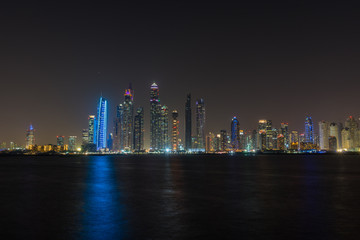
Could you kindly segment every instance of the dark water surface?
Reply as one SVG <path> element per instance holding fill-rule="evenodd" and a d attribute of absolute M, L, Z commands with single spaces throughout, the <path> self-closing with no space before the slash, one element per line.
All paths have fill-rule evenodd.
<path fill-rule="evenodd" d="M 0 157 L 0 239 L 178 239 L 360 239 L 360 156 L 298 156 L 280 155 L 278 156 L 258 156 L 246 157 L 224 156 L 97 156 L 61 157 L 41 156 L 33 157 Z"/>

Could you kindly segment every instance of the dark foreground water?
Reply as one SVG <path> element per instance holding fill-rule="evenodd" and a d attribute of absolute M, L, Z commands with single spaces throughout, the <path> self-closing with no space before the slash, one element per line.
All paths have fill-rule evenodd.
<path fill-rule="evenodd" d="M 277 156 L 236 157 L 226 156 L 144 156 L 38 157 L 0 157 L 0 239 L 162 239 L 360 239 L 360 156 Z"/>

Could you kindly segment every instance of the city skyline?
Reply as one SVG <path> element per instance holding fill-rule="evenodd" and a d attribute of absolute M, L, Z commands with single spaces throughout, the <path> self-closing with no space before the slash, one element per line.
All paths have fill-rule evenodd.
<path fill-rule="evenodd" d="M 359 22 L 356 8 L 346 4 L 289 3 L 285 4 L 260 1 L 255 3 L 213 3 L 189 5 L 185 3 L 145 4 L 122 3 L 99 7 L 90 3 L 85 6 L 74 3 L 71 8 L 29 5 L 23 6 L 11 3 L 4 4 L 0 10 L 4 29 L 0 42 L 2 66 L 0 76 L 4 92 L 0 97 L 3 115 L 0 121 L 0 141 L 24 142 L 23 132 L 32 122 L 37 130 L 36 142 L 43 143 L 55 142 L 54 135 L 81 136 L 81 130 L 88 126 L 83 120 L 90 113 L 95 114 L 93 107 L 101 93 L 109 99 L 110 119 L 114 117 L 113 106 L 123 102 L 123 92 L 132 81 L 136 94 L 135 106 L 144 106 L 144 118 L 149 119 L 148 86 L 155 81 L 161 88 L 161 98 L 170 110 L 178 109 L 180 138 L 184 139 L 183 133 L 184 99 L 189 92 L 193 99 L 204 98 L 206 102 L 207 131 L 217 131 L 228 126 L 228 121 L 235 115 L 239 117 L 240 125 L 250 129 L 256 129 L 257 119 L 271 119 L 274 123 L 287 122 L 293 129 L 302 129 L 304 115 L 311 115 L 315 123 L 323 120 L 340 121 L 347 116 L 358 116 L 357 107 L 360 72 L 356 60 L 360 58 L 359 35 L 356 31 Z M 144 125 L 146 138 L 149 138 L 149 122 L 145 121 Z"/>

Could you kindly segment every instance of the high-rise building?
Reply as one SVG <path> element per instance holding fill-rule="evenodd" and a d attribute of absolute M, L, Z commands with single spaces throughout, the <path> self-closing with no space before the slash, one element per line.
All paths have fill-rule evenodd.
<path fill-rule="evenodd" d="M 133 128 L 133 96 L 134 96 L 132 88 L 130 83 L 129 88 L 125 90 L 123 108 L 123 121 L 121 125 L 122 125 L 123 135 L 123 150 L 127 151 L 127 152 L 131 151 L 132 144 Z"/>
<path fill-rule="evenodd" d="M 84 146 L 88 144 L 89 142 L 89 133 L 88 129 L 83 129 L 82 132 L 82 145 L 84 145 Z"/>
<path fill-rule="evenodd" d="M 123 104 L 119 104 L 116 108 L 116 117 L 114 121 L 114 135 L 113 146 L 113 150 L 118 152 L 124 149 L 124 129 L 123 125 L 124 121 L 124 108 Z"/>
<path fill-rule="evenodd" d="M 134 144 L 133 145 L 133 149 L 135 152 L 139 152 L 144 150 L 144 111 L 142 107 L 138 107 L 140 108 L 137 108 L 135 117 L 134 118 L 134 135 L 133 140 Z"/>
<path fill-rule="evenodd" d="M 351 147 L 351 142 L 350 129 L 347 127 L 346 127 L 341 130 L 342 149 L 346 151 L 349 151 Z"/>
<path fill-rule="evenodd" d="M 299 148 L 299 136 L 298 131 L 291 131 L 290 136 L 290 149 L 293 150 L 298 150 Z"/>
<path fill-rule="evenodd" d="M 93 143 L 96 144 L 96 119 L 95 115 L 89 115 L 88 119 L 89 123 L 88 128 L 88 139 L 89 143 Z"/>
<path fill-rule="evenodd" d="M 162 151 L 165 151 L 170 150 L 169 128 L 169 122 L 168 109 L 165 105 L 161 107 L 160 122 L 160 144 L 160 148 L 158 148 Z"/>
<path fill-rule="evenodd" d="M 175 109 L 172 113 L 172 146 L 172 150 L 173 152 L 177 152 L 179 149 L 179 139 L 178 141 L 179 133 L 179 126 L 178 113 Z"/>
<path fill-rule="evenodd" d="M 284 137 L 284 143 L 285 149 L 289 149 L 290 147 L 290 140 L 289 136 L 288 123 L 282 122 L 281 125 L 280 132 Z"/>
<path fill-rule="evenodd" d="M 57 136 L 57 146 L 59 146 L 63 147 L 65 144 L 65 137 L 63 136 Z"/>
<path fill-rule="evenodd" d="M 35 144 L 35 130 L 32 125 L 31 123 L 29 127 L 29 128 L 26 132 L 26 149 L 28 149 L 32 148 Z"/>
<path fill-rule="evenodd" d="M 96 144 L 97 150 L 101 150 L 106 149 L 107 145 L 107 128 L 108 108 L 108 102 L 104 97 L 100 97 L 98 105 L 97 117 L 96 122 L 96 131 Z"/>
<path fill-rule="evenodd" d="M 350 116 L 349 117 L 345 122 L 345 128 L 347 128 L 349 129 L 350 139 L 350 145 L 348 150 L 354 151 L 355 150 L 359 147 L 358 133 L 359 125 L 357 121 L 354 117 Z"/>
<path fill-rule="evenodd" d="M 325 121 L 320 121 L 319 124 L 319 140 L 320 150 L 329 150 L 329 142 L 330 130 L 330 126 L 329 122 Z"/>
<path fill-rule="evenodd" d="M 2 142 L 1 145 L 0 149 L 4 150 L 8 147 L 7 146 L 6 142 Z"/>
<path fill-rule="evenodd" d="M 312 118 L 310 116 L 306 116 L 305 121 L 305 141 L 306 143 L 310 143 L 313 144 L 314 142 L 314 132 Z"/>
<path fill-rule="evenodd" d="M 332 136 L 330 136 L 328 142 L 329 140 L 329 151 L 335 152 L 336 150 L 337 152 L 337 141 L 336 137 Z"/>
<path fill-rule="evenodd" d="M 160 129 L 161 113 L 161 108 L 159 96 L 159 89 L 157 84 L 153 83 L 151 86 L 150 97 L 150 148 L 152 151 L 156 151 L 160 150 L 161 133 Z"/>
<path fill-rule="evenodd" d="M 336 140 L 336 150 L 341 148 L 341 139 L 338 124 L 333 122 L 334 123 L 330 123 L 330 137 L 334 137 Z M 330 149 L 330 146 L 329 147 Z"/>
<path fill-rule="evenodd" d="M 258 126 L 257 137 L 257 150 L 259 150 L 264 151 L 266 148 L 266 136 L 267 124 L 267 120 L 261 119 L 263 120 L 259 120 Z"/>
<path fill-rule="evenodd" d="M 185 107 L 185 148 L 187 151 L 191 149 L 192 147 L 192 119 L 191 100 L 191 96 L 190 92 L 187 96 Z"/>
<path fill-rule="evenodd" d="M 197 144 L 196 148 L 205 150 L 205 107 L 204 100 L 201 98 L 196 101 L 196 130 Z"/>
<path fill-rule="evenodd" d="M 277 139 L 277 148 L 278 150 L 283 151 L 285 150 L 285 138 L 283 134 L 278 134 Z"/>
<path fill-rule="evenodd" d="M 220 130 L 220 151 L 225 152 L 223 151 L 227 151 L 228 147 L 228 140 L 227 131 L 225 130 Z"/>
<path fill-rule="evenodd" d="M 239 150 L 240 150 L 240 128 L 238 119 L 234 116 L 231 123 L 231 147 L 234 151 Z"/>
<path fill-rule="evenodd" d="M 69 136 L 68 141 L 69 145 L 68 149 L 70 150 L 68 151 L 76 151 L 76 144 L 77 136 Z"/>

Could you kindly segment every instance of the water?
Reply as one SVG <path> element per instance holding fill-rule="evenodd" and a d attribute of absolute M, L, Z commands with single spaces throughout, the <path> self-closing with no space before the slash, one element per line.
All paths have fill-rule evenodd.
<path fill-rule="evenodd" d="M 0 239 L 191 239 L 359 239 L 360 213 L 360 156 L 298 156 L 286 155 L 272 156 L 251 157 L 219 156 L 93 156 L 68 157 L 40 156 L 0 157 Z"/>

